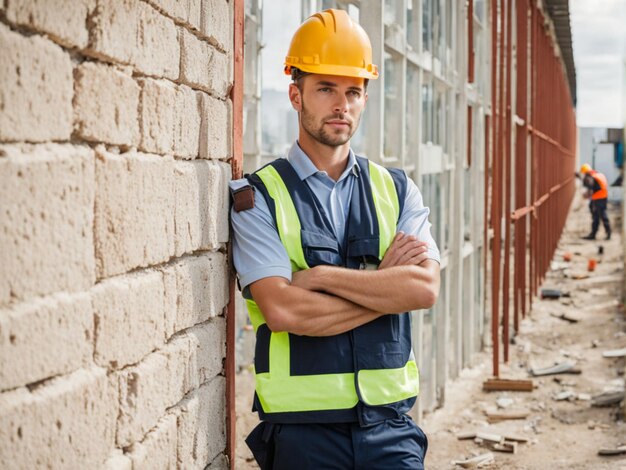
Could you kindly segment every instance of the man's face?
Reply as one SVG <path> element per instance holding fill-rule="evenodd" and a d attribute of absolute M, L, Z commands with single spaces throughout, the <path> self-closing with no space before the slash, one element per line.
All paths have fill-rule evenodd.
<path fill-rule="evenodd" d="M 364 86 L 364 79 L 360 78 L 312 74 L 300 78 L 298 85 L 291 84 L 289 93 L 294 109 L 299 112 L 302 129 L 311 137 L 318 142 L 331 147 L 336 147 L 346 144 L 357 130 L 362 112 L 368 99 Z"/>

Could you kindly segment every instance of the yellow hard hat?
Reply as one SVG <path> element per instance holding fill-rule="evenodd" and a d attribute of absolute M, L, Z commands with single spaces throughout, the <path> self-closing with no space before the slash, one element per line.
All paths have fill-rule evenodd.
<path fill-rule="evenodd" d="M 370 40 L 361 26 L 350 18 L 345 10 L 328 9 L 324 11 L 316 13 L 304 21 L 293 36 L 285 62 L 285 74 L 290 75 L 292 67 L 297 68 L 303 72 L 374 79 L 378 78 L 378 67 L 372 63 L 372 52 Z"/>
<path fill-rule="evenodd" d="M 580 171 L 580 173 L 584 175 L 585 174 L 592 170 L 591 166 L 589 164 L 585 163 L 581 166 Z"/>

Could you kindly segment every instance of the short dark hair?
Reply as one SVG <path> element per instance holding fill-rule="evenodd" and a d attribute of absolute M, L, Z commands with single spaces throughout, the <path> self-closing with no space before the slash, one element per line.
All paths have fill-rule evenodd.
<path fill-rule="evenodd" d="M 301 89 L 300 82 L 301 79 L 306 76 L 312 74 L 309 72 L 305 72 L 295 67 L 291 67 L 291 76 L 292 80 L 296 86 L 300 89 Z M 364 90 L 367 91 L 368 83 L 369 83 L 369 79 L 364 79 Z"/>

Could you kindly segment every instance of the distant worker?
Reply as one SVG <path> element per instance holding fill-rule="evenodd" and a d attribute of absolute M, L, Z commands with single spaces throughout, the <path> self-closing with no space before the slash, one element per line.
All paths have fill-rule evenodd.
<path fill-rule="evenodd" d="M 372 62 L 371 44 L 365 31 L 344 11 L 331 9 L 312 15 L 295 32 L 285 62 L 285 73 L 291 76 L 288 94 L 299 120 L 299 136 L 286 157 L 277 159 L 246 178 L 231 182 L 234 263 L 256 335 L 255 364 L 256 390 L 253 407 L 262 421 L 245 440 L 262 469 L 285 470 L 328 469 L 422 469 L 428 438 L 407 414 L 415 402 L 419 388 L 418 368 L 412 347 L 410 310 L 431 308 L 438 295 L 440 279 L 439 252 L 430 232 L 429 212 L 415 183 L 401 170 L 385 168 L 354 153 L 350 144 L 366 104 L 368 80 L 378 78 L 378 69 Z"/>
<path fill-rule="evenodd" d="M 583 178 L 583 184 L 586 189 L 585 197 L 590 199 L 589 207 L 592 217 L 592 223 L 591 232 L 582 238 L 588 240 L 594 240 L 598 231 L 600 220 L 602 220 L 606 235 L 606 240 L 610 240 L 611 234 L 610 222 L 607 215 L 608 185 L 606 176 L 598 171 L 593 170 L 589 164 L 586 163 L 581 166 L 580 173 Z"/>

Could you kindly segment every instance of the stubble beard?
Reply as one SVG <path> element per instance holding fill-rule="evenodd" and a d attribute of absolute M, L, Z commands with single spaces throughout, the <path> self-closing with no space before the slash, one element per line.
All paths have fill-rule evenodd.
<path fill-rule="evenodd" d="M 354 122 L 349 122 L 349 126 L 347 134 L 338 129 L 331 133 L 325 129 L 325 121 L 332 119 L 338 119 L 345 120 L 345 115 L 335 115 L 326 117 L 319 123 L 316 122 L 315 117 L 309 114 L 303 102 L 300 117 L 303 129 L 315 140 L 324 145 L 331 147 L 338 147 L 347 143 L 355 132 L 359 125 L 360 115 Z"/>

